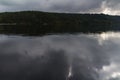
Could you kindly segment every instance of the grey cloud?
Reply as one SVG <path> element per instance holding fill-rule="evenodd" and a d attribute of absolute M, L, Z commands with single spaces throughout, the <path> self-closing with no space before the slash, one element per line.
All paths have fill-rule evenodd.
<path fill-rule="evenodd" d="M 119 5 L 120 1 L 118 0 L 33 0 L 35 1 L 31 0 L 0 0 L 0 10 L 1 12 L 8 11 L 14 11 L 29 10 L 36 10 L 43 11 L 58 12 L 66 12 L 70 13 L 73 12 L 71 13 L 87 12 L 87 13 L 94 12 L 102 13 L 106 8 L 110 8 L 111 11 L 114 11 L 115 8 L 118 12 L 119 11 L 120 3 Z M 103 2 L 106 2 L 104 9 L 102 6 L 103 6 Z"/>
<path fill-rule="evenodd" d="M 56 10 L 54 11 L 67 12 L 86 12 L 92 9 L 100 8 L 103 0 L 76 0 L 72 1 L 72 0 L 71 1 L 69 0 L 66 2 L 62 1 L 64 2 L 60 4 L 61 3 L 58 3 L 51 5 L 51 9 Z"/>
<path fill-rule="evenodd" d="M 106 3 L 108 4 L 106 4 L 109 8 L 113 9 L 118 10 L 120 9 L 120 0 L 107 0 Z"/>

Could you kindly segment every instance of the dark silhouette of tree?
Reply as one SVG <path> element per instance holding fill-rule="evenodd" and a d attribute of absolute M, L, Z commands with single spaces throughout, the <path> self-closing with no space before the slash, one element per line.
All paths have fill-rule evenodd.
<path fill-rule="evenodd" d="M 0 13 L 0 33 L 6 33 L 17 34 L 34 35 L 52 34 L 53 33 L 75 33 L 79 32 L 86 33 L 93 33 L 107 31 L 119 31 L 120 29 L 119 24 L 120 26 L 120 17 L 118 16 L 112 16 L 101 14 L 76 14 L 58 13 L 51 13 L 35 11 L 24 11 L 20 12 L 10 12 Z"/>

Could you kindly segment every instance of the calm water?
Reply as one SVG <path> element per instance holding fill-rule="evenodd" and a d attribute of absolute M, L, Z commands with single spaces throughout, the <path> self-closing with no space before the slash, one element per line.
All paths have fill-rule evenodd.
<path fill-rule="evenodd" d="M 80 34 L 72 35 L 68 34 L 60 35 L 51 35 L 40 37 L 30 37 L 14 36 L 0 35 L 0 80 L 120 80 L 120 33 L 108 32 L 107 33 L 97 34 L 91 34 L 85 35 L 87 34 Z"/>

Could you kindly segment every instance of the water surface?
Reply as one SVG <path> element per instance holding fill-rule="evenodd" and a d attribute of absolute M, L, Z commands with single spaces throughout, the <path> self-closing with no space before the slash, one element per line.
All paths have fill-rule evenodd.
<path fill-rule="evenodd" d="M 119 80 L 120 78 L 120 33 L 118 32 L 106 32 L 108 33 L 96 34 L 77 34 L 71 35 L 72 34 L 55 35 L 48 35 L 40 37 L 20 36 L 11 35 L 11 36 L 4 35 L 0 35 L 0 80 Z"/>

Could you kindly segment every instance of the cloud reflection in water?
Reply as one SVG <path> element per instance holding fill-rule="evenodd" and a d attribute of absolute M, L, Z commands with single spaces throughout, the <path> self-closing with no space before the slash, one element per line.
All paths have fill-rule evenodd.
<path fill-rule="evenodd" d="M 15 36 L 11 36 L 1 35 L 0 38 L 0 80 L 118 80 L 120 77 L 120 52 L 119 54 L 120 48 L 120 38 L 119 33 L 116 33 L 111 32 L 107 33 L 104 33 L 99 35 L 97 34 L 91 34 L 87 35 L 83 34 L 73 35 L 51 35 L 40 37 L 29 37 Z"/>

